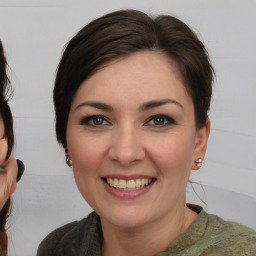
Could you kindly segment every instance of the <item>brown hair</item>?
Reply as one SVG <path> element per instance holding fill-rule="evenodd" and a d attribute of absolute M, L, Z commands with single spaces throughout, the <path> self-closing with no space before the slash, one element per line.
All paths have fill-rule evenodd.
<path fill-rule="evenodd" d="M 7 63 L 6 60 L 4 53 L 3 47 L 1 41 L 0 42 L 0 115 L 2 116 L 5 128 L 4 135 L 5 138 L 7 138 L 8 145 L 8 149 L 6 157 L 6 161 L 8 159 L 11 153 L 13 146 L 14 142 L 13 125 L 13 120 L 10 108 L 8 104 L 8 102 L 9 98 L 12 93 L 11 87 L 6 72 Z"/>
<path fill-rule="evenodd" d="M 0 115 L 2 116 L 5 128 L 4 137 L 7 138 L 8 146 L 7 154 L 6 156 L 6 160 L 8 159 L 11 153 L 13 146 L 14 141 L 13 128 L 13 121 L 11 111 L 8 104 L 8 94 L 11 90 L 8 78 L 6 73 L 6 69 L 7 63 L 4 55 L 3 46 L 0 40 Z M 8 217 L 10 213 L 11 200 L 10 197 L 0 212 L 0 255 L 3 256 L 7 255 L 7 237 L 5 227 L 6 222 Z"/>
<path fill-rule="evenodd" d="M 119 57 L 143 50 L 159 51 L 177 62 L 179 66 L 185 82 L 185 86 L 192 98 L 195 110 L 195 117 L 197 128 L 204 126 L 206 122 L 212 94 L 212 83 L 214 75 L 214 71 L 210 63 L 207 51 L 202 43 L 191 29 L 181 21 L 173 16 L 163 15 L 155 17 L 150 17 L 142 12 L 134 10 L 121 10 L 103 16 L 93 21 L 80 30 L 70 41 L 67 45 L 58 67 L 54 90 L 54 99 L 56 119 L 56 128 L 57 140 L 66 148 L 66 132 L 67 122 L 71 104 L 74 96 L 81 83 L 94 73 L 104 63 L 116 57 Z"/>

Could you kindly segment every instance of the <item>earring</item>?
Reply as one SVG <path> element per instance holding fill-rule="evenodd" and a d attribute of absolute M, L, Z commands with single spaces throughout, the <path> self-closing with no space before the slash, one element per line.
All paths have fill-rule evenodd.
<path fill-rule="evenodd" d="M 199 158 L 194 161 L 197 167 L 201 167 L 202 165 L 202 160 L 203 159 Z"/>
<path fill-rule="evenodd" d="M 66 155 L 66 163 L 71 169 L 72 167 L 72 161 L 69 155 Z"/>

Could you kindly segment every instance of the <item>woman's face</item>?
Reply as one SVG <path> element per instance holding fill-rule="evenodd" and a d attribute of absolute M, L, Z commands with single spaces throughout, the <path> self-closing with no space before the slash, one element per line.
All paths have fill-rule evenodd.
<path fill-rule="evenodd" d="M 199 157 L 203 158 L 207 135 L 204 128 L 196 131 L 193 103 L 185 88 L 178 68 L 175 62 L 169 59 L 162 54 L 150 51 L 144 51 L 111 61 L 88 79 L 81 84 L 72 102 L 67 128 L 67 137 L 68 153 L 72 159 L 75 179 L 78 187 L 83 197 L 100 216 L 102 220 L 119 227 L 137 227 L 157 220 L 184 208 L 185 202 L 185 190 L 191 168 L 195 167 L 194 160 Z"/>

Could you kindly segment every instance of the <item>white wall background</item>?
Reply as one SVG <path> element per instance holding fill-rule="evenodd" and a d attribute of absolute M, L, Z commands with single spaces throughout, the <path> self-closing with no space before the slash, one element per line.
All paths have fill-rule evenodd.
<path fill-rule="evenodd" d="M 15 123 L 16 144 L 15 155 L 26 163 L 26 172 L 14 196 L 13 213 L 9 223 L 9 251 L 11 256 L 35 256 L 38 244 L 46 234 L 58 226 L 86 216 L 90 210 L 80 195 L 76 188 L 71 170 L 65 164 L 64 152 L 57 144 L 55 138 L 52 92 L 55 72 L 64 44 L 82 27 L 92 19 L 111 11 L 123 8 L 133 8 L 154 14 L 166 13 L 178 16 L 195 30 L 208 48 L 217 75 L 211 112 L 212 128 L 206 159 L 201 170 L 192 174 L 191 179 L 203 184 L 204 191 L 198 186 L 197 192 L 207 203 L 205 207 L 209 212 L 216 213 L 224 218 L 238 221 L 256 229 L 256 70 L 256 0 L 140 0 L 107 0 L 0 0 L 0 37 L 5 47 L 10 69 L 10 77 L 15 89 L 15 95 L 11 102 Z M 201 203 L 188 187 L 188 200 Z"/>

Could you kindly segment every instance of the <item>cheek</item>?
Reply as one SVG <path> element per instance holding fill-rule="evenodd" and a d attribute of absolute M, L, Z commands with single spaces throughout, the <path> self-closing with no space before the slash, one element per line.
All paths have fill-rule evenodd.
<path fill-rule="evenodd" d="M 98 178 L 99 174 L 98 169 L 99 171 L 101 165 L 104 158 L 104 143 L 99 143 L 99 141 L 92 138 L 92 137 L 81 134 L 76 133 L 76 136 L 69 137 L 68 142 L 68 152 L 72 160 L 73 168 L 74 175 L 77 186 L 80 192 L 86 201 L 93 207 L 95 199 L 93 195 L 93 190 L 94 192 L 98 185 Z"/>
<path fill-rule="evenodd" d="M 178 175 L 186 175 L 191 169 L 191 160 L 193 156 L 193 140 L 185 136 L 181 136 L 178 134 L 172 134 L 172 136 L 168 136 L 160 140 L 156 139 L 152 146 L 150 150 L 150 154 L 152 159 L 156 164 L 162 172 L 167 172 L 173 175 L 176 171 Z"/>
<path fill-rule="evenodd" d="M 80 135 L 79 134 L 75 136 L 72 136 L 72 139 L 68 141 L 68 151 L 73 163 L 74 170 L 80 172 L 78 171 L 83 171 L 84 173 L 93 171 L 97 170 L 104 158 L 106 150 L 106 143 L 104 143 L 100 137 L 96 138 L 90 136 Z"/>

